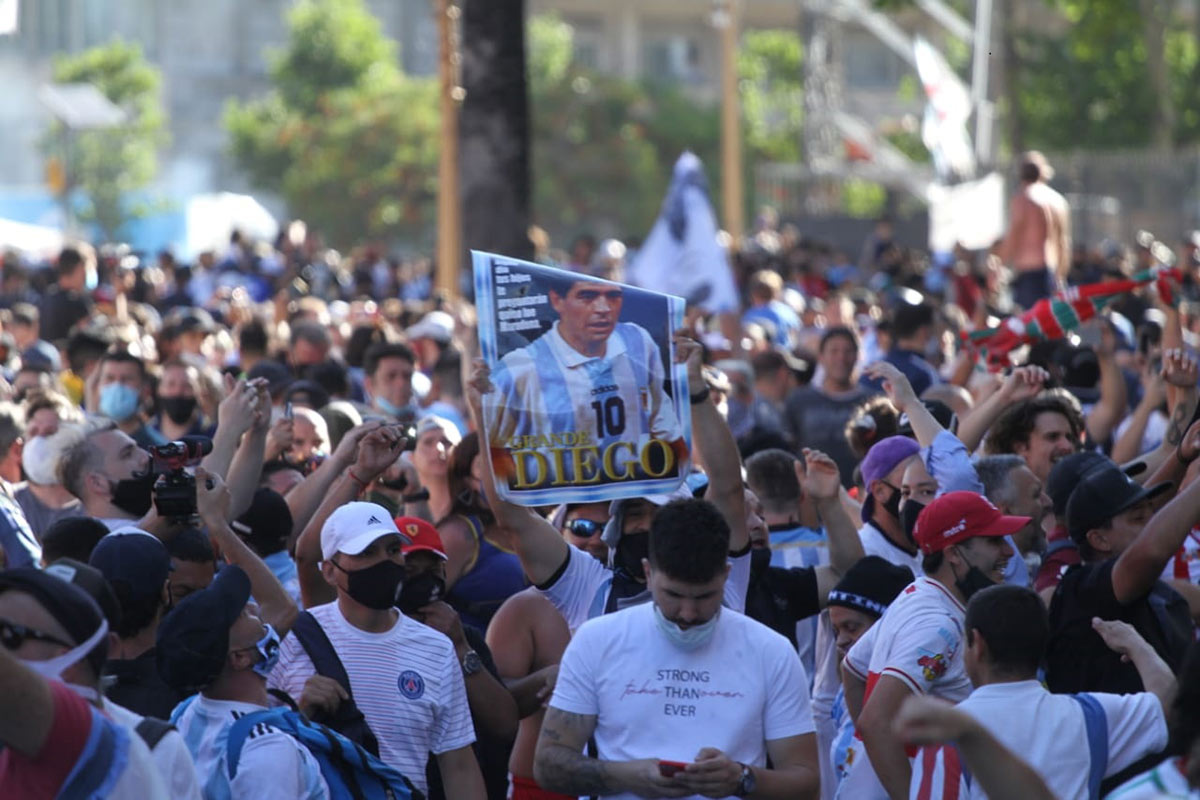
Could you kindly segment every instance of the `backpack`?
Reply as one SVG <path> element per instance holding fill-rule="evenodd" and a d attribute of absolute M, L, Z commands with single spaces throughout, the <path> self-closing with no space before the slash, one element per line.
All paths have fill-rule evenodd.
<path fill-rule="evenodd" d="M 348 675 L 332 644 L 316 618 L 308 611 L 300 611 L 293 623 L 291 630 L 311 660 L 318 674 L 336 680 L 347 693 L 347 698 L 341 701 L 336 711 L 332 715 L 322 711 L 315 716 L 315 721 L 325 725 L 361 746 L 372 755 L 378 757 L 379 751 L 378 742 L 363 714 L 354 701 Z"/>
<path fill-rule="evenodd" d="M 229 781 L 234 780 L 244 743 L 255 726 L 264 725 L 287 734 L 308 751 L 317 762 L 328 787 L 331 800 L 425 800 L 424 795 L 402 774 L 344 736 L 325 726 L 311 721 L 299 713 L 286 708 L 274 708 L 248 714 L 236 720 L 230 728 L 226 745 L 226 763 Z"/>

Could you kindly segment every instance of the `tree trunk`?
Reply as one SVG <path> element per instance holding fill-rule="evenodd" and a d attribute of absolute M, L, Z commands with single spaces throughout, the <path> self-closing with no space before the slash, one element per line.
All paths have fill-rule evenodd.
<path fill-rule="evenodd" d="M 530 221 L 530 127 L 524 40 L 524 0 L 462 0 L 461 52 L 462 56 L 462 84 L 466 92 L 460 115 L 460 188 L 462 200 L 464 247 L 527 259 L 533 254 L 527 232 Z"/>
<path fill-rule="evenodd" d="M 1165 36 L 1168 22 L 1173 15 L 1174 3 L 1167 0 L 1141 0 L 1140 4 L 1147 58 L 1148 88 L 1154 100 L 1154 112 L 1151 118 L 1151 143 L 1156 149 L 1169 150 L 1173 145 L 1176 116 L 1171 92 L 1169 71 L 1165 50 Z"/>

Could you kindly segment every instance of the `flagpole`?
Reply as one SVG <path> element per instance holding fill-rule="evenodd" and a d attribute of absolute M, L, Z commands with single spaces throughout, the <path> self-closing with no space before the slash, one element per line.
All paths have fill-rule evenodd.
<path fill-rule="evenodd" d="M 450 298 L 458 297 L 461 248 L 461 205 L 459 195 L 458 133 L 459 125 L 459 106 L 464 94 L 459 79 L 460 56 L 457 45 L 456 28 L 461 11 L 452 0 L 434 0 L 439 33 L 439 73 L 441 140 L 438 171 L 436 271 L 435 280 L 436 288 Z"/>
<path fill-rule="evenodd" d="M 721 147 L 722 169 L 722 204 L 724 229 L 732 236 L 734 250 L 739 247 L 744 231 L 744 211 L 741 145 L 740 110 L 737 85 L 737 43 L 738 37 L 737 0 L 715 0 L 712 20 L 721 38 Z"/>

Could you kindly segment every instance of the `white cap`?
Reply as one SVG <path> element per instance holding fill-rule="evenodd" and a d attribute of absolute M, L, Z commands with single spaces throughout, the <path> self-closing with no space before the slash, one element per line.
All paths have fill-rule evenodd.
<path fill-rule="evenodd" d="M 455 325 L 454 319 L 449 313 L 441 311 L 430 311 L 420 321 L 407 329 L 406 336 L 410 341 L 422 338 L 427 338 L 442 343 L 449 343 L 452 339 Z"/>
<path fill-rule="evenodd" d="M 407 544 L 411 541 L 400 532 L 390 514 L 381 505 L 365 502 L 350 502 L 339 507 L 328 517 L 321 530 L 322 559 L 326 561 L 339 552 L 357 556 L 379 538 L 388 535 L 397 535 Z"/>

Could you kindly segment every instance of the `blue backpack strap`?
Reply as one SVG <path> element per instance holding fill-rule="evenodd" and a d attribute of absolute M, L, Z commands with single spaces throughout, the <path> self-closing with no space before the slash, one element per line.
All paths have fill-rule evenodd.
<path fill-rule="evenodd" d="M 1107 718 L 1102 705 L 1091 695 L 1084 692 L 1070 695 L 1079 705 L 1083 713 L 1091 761 L 1088 784 L 1090 800 L 1099 800 L 1101 783 L 1107 770 L 1108 760 L 1108 729 Z"/>
<path fill-rule="evenodd" d="M 57 796 L 63 798 L 84 798 L 90 800 L 108 797 L 128 763 L 130 743 L 129 733 L 109 720 L 92 707 L 91 711 L 91 727 L 84 748 L 61 787 Z"/>
<path fill-rule="evenodd" d="M 390 798 L 397 800 L 416 800 L 423 797 L 407 778 L 356 743 L 326 726 L 313 722 L 296 712 L 281 707 L 248 714 L 236 720 L 230 728 L 226 744 L 226 764 L 230 782 L 237 774 L 238 762 L 246 740 L 257 727 L 265 725 L 291 737 L 311 754 L 317 763 L 334 799 L 371 800 Z"/>

